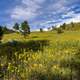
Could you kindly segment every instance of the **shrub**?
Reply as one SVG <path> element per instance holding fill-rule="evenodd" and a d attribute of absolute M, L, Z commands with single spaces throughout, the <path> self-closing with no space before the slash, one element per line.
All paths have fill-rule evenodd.
<path fill-rule="evenodd" d="M 43 32 L 43 30 L 44 29 L 40 28 L 40 32 Z"/>
<path fill-rule="evenodd" d="M 57 32 L 58 34 L 63 33 L 63 30 L 61 28 L 57 28 Z"/>

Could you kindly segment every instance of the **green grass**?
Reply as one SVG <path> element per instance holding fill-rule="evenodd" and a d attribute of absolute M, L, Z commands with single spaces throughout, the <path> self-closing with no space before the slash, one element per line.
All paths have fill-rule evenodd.
<path fill-rule="evenodd" d="M 36 40 L 47 39 L 53 41 L 53 42 L 59 40 L 60 41 L 73 40 L 80 40 L 80 32 L 76 31 L 70 31 L 72 32 L 68 31 L 70 32 L 67 31 L 61 34 L 57 34 L 56 32 L 41 32 L 43 33 L 39 32 L 33 32 L 25 39 L 28 40 Z M 8 34 L 4 35 L 3 40 L 3 42 L 6 42 L 12 40 L 16 40 L 23 41 L 24 39 L 25 38 L 21 35 L 17 33 L 12 33 L 14 34 Z"/>
<path fill-rule="evenodd" d="M 4 74 L 4 69 L 0 74 L 2 75 L 3 73 L 5 80 L 9 79 L 16 80 L 19 78 L 19 80 L 71 80 L 71 78 L 73 78 L 72 80 L 79 80 L 80 70 L 80 36 L 80 32 L 76 31 L 67 31 L 61 34 L 57 34 L 54 30 L 54 32 L 33 32 L 28 36 L 27 36 L 25 40 L 24 38 L 21 34 L 17 33 L 9 34 L 4 35 L 2 42 L 2 44 L 0 46 L 1 65 L 1 69 L 7 66 Z M 14 44 L 9 43 L 7 42 L 11 40 L 16 40 L 18 41 Z"/>

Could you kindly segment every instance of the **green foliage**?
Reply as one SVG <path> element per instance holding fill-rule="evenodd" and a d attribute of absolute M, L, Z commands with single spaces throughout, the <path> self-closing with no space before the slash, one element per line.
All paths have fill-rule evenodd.
<path fill-rule="evenodd" d="M 57 33 L 59 34 L 63 33 L 63 30 L 61 28 L 57 28 Z"/>
<path fill-rule="evenodd" d="M 14 40 L 0 44 L 0 77 L 1 77 L 0 79 L 11 80 L 79 80 L 80 78 L 80 40 L 75 38 L 74 34 L 79 37 L 80 36 L 79 34 L 80 32 L 66 32 L 61 35 L 55 34 L 57 33 L 49 32 L 44 32 L 44 34 L 39 32 L 34 32 L 36 33 L 31 33 L 30 39 L 23 41 L 24 40 L 20 37 L 22 35 L 16 34 L 12 34 L 14 37 L 14 35 L 18 36 L 13 38 L 17 39 L 17 37 L 20 38 L 22 39 L 22 41 L 18 41 Z M 13 37 L 10 34 L 7 35 L 4 36 L 7 36 L 9 38 Z M 36 35 L 37 37 L 37 38 L 35 37 Z M 10 36 L 12 37 L 9 37 Z"/>
<path fill-rule="evenodd" d="M 74 23 L 72 22 L 71 21 L 72 29 L 74 27 Z"/>
<path fill-rule="evenodd" d="M 63 24 L 59 27 L 66 31 L 80 31 L 80 23 L 76 23 L 72 22 L 70 24 L 66 24 L 66 23 Z"/>
<path fill-rule="evenodd" d="M 3 34 L 3 30 L 1 26 L 0 27 L 0 40 L 2 40 Z"/>
<path fill-rule="evenodd" d="M 40 32 L 43 32 L 43 30 L 44 29 L 40 28 Z"/>
<path fill-rule="evenodd" d="M 25 36 L 30 34 L 30 28 L 27 21 L 24 21 L 21 25 L 21 29 L 23 32 L 24 37 L 27 37 Z"/>
<path fill-rule="evenodd" d="M 18 30 L 19 30 L 19 24 L 17 23 L 15 23 L 13 27 L 13 29 Z"/>
<path fill-rule="evenodd" d="M 5 26 L 3 28 L 2 26 L 4 34 L 9 34 L 14 33 L 14 31 L 9 29 Z"/>
<path fill-rule="evenodd" d="M 66 28 L 66 23 L 63 24 L 59 27 L 62 28 L 64 31 Z"/>
<path fill-rule="evenodd" d="M 25 46 L 23 43 L 15 42 L 13 44 L 11 43 L 6 44 L 2 44 L 4 48 L 4 49 L 5 50 L 1 51 L 3 48 L 2 49 L 0 46 L 0 51 L 6 54 L 4 55 L 5 54 L 0 55 L 3 56 L 3 55 L 5 56 L 0 58 L 1 60 L 1 67 L 3 68 L 2 70 L 4 69 L 6 74 L 7 74 L 9 75 L 5 75 L 3 70 L 2 72 L 0 73 L 4 75 L 2 76 L 6 76 L 6 79 L 17 79 L 17 76 L 19 80 L 26 80 L 24 79 L 31 80 L 54 80 L 56 79 L 61 80 L 59 79 L 67 80 L 71 80 L 71 76 L 72 77 L 76 77 L 77 80 L 79 80 L 80 71 L 79 73 L 80 67 L 79 69 L 80 61 L 80 50 L 78 49 L 80 46 L 80 41 L 71 41 L 57 42 L 53 44 L 53 45 L 49 45 L 44 47 L 43 48 L 45 40 L 44 42 L 44 39 L 43 41 L 39 41 L 39 42 L 41 45 L 40 44 L 40 48 L 45 49 L 43 50 L 37 49 L 37 53 L 36 51 L 35 54 L 33 50 L 26 51 Z M 37 43 L 36 46 L 32 40 L 31 42 L 27 43 L 27 44 L 31 46 L 35 45 L 35 47 L 37 47 Z M 21 47 L 22 48 L 20 52 L 20 46 L 21 45 L 23 45 L 23 47 Z M 14 51 L 14 53 L 10 52 L 12 51 Z M 55 47 L 54 49 L 53 46 L 54 44 L 54 48 Z M 34 48 L 33 46 L 32 49 Z M 72 79 L 75 80 L 74 78 Z M 35 42 L 36 44 L 36 41 Z M 9 47 L 6 47 L 7 46 Z M 26 47 L 27 49 L 27 46 Z M 10 53 L 10 56 L 9 54 Z"/>

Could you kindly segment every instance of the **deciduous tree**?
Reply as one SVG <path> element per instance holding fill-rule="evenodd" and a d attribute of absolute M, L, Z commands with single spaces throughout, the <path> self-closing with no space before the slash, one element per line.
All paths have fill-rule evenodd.
<path fill-rule="evenodd" d="M 23 33 L 24 37 L 27 37 L 25 36 L 30 34 L 30 29 L 29 25 L 27 21 L 25 21 L 21 23 L 21 29 Z"/>

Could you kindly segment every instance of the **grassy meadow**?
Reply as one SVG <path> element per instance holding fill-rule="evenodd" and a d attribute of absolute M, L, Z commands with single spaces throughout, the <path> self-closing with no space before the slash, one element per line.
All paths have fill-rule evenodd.
<path fill-rule="evenodd" d="M 60 35 L 55 32 L 57 31 L 52 31 L 54 32 L 33 32 L 28 36 L 26 37 L 26 41 L 31 40 L 39 40 L 46 39 L 51 41 L 54 42 L 59 40 L 60 41 L 74 40 L 80 40 L 80 31 L 67 31 L 62 34 L 60 34 Z M 14 33 L 10 34 L 6 34 L 3 36 L 3 40 L 1 41 L 6 42 L 12 40 L 16 40 L 21 41 L 25 40 L 23 36 L 19 33 Z"/>
<path fill-rule="evenodd" d="M 56 31 L 49 32 L 49 31 L 47 32 L 33 32 L 28 36 L 27 36 L 25 40 L 24 37 L 19 33 L 6 34 L 3 36 L 2 43 L 0 45 L 0 64 L 1 62 L 0 67 L 1 71 L 0 72 L 0 76 L 1 80 L 79 80 L 80 78 L 80 31 L 66 31 L 63 33 L 59 34 L 58 35 Z"/>

